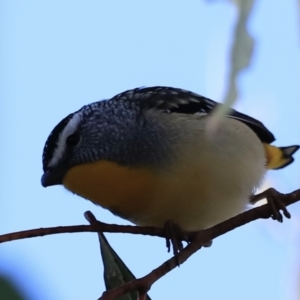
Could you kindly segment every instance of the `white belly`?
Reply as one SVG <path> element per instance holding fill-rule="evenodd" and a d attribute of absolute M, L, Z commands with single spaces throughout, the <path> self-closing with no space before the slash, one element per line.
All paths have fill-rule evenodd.
<path fill-rule="evenodd" d="M 162 180 L 153 196 L 154 198 L 147 214 L 132 220 L 135 224 L 144 225 L 162 226 L 168 219 L 177 223 L 186 230 L 198 230 L 207 228 L 223 221 L 244 211 L 251 195 L 261 182 L 264 174 L 266 161 L 263 146 L 254 132 L 245 125 L 236 120 L 225 119 L 214 135 L 207 138 L 205 128 L 207 118 L 195 120 L 197 126 L 190 121 L 184 130 L 181 129 L 182 135 L 176 149 L 178 156 L 176 163 L 167 170 L 161 173 Z"/>

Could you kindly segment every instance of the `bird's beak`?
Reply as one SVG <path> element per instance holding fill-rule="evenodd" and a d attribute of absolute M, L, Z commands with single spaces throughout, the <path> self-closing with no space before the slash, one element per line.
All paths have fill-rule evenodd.
<path fill-rule="evenodd" d="M 65 169 L 61 167 L 51 170 L 47 171 L 42 175 L 41 179 L 41 183 L 43 187 L 53 186 L 54 185 L 58 185 L 62 184 L 62 181 L 65 174 Z"/>

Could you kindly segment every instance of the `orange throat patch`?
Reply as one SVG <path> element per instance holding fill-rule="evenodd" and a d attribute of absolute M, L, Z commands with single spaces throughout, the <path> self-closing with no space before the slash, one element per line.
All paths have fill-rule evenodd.
<path fill-rule="evenodd" d="M 157 183 L 157 178 L 154 172 L 145 168 L 132 168 L 121 166 L 116 163 L 107 161 L 98 161 L 93 163 L 77 165 L 69 170 L 63 178 L 63 184 L 66 189 L 108 209 L 121 217 L 128 218 L 142 214 L 147 211 L 147 208 L 153 198 L 153 194 Z"/>

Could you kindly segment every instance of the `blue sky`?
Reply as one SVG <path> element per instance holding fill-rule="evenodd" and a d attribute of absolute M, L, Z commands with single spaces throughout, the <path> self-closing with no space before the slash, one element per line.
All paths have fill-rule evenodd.
<path fill-rule="evenodd" d="M 126 222 L 66 191 L 62 187 L 42 188 L 39 181 L 42 174 L 41 157 L 44 143 L 53 126 L 68 114 L 88 103 L 110 97 L 124 90 L 141 86 L 165 85 L 189 89 L 218 101 L 223 99 L 227 81 L 229 54 L 236 11 L 228 1 L 133 0 L 129 1 L 10 1 L 0 1 L 0 124 L 0 183 L 0 233 L 4 233 L 33 228 L 86 223 L 82 213 L 89 209 L 102 221 L 122 224 Z M 293 218 L 280 225 L 270 220 L 252 223 L 215 240 L 211 248 L 201 250 L 183 265 L 157 282 L 149 292 L 152 299 L 247 299 L 296 299 L 296 281 L 299 274 L 299 205 L 290 207 Z M 277 137 L 276 144 L 283 146 L 300 143 L 299 125 L 300 69 L 300 35 L 296 1 L 275 2 L 266 0 L 256 4 L 248 26 L 256 42 L 252 64 L 239 80 L 241 96 L 236 106 L 239 110 L 262 120 Z M 23 240 L 0 245 L 0 273 L 6 274 L 18 284 L 30 299 L 97 299 L 103 291 L 102 266 L 97 236 L 90 233 L 78 233 Z M 168 258 L 162 239 L 118 234 L 106 234 L 108 240 L 137 277 L 144 275 Z M 297 153 L 295 164 L 283 170 L 269 173 L 266 182 L 284 192 L 299 188 L 300 157 Z"/>

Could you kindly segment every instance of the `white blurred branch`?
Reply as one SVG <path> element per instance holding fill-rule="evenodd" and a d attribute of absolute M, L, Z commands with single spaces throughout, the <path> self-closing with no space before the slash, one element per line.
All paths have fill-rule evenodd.
<path fill-rule="evenodd" d="M 213 131 L 218 121 L 218 119 L 228 111 L 239 97 L 239 91 L 237 83 L 240 73 L 244 70 L 250 65 L 254 46 L 254 39 L 250 34 L 247 28 L 247 24 L 254 4 L 254 0 L 231 0 L 236 6 L 238 14 L 233 36 L 233 40 L 231 49 L 230 60 L 230 70 L 229 72 L 227 88 L 224 99 L 224 106 L 220 106 L 215 110 L 214 117 L 209 125 L 208 130 L 212 129 Z"/>

